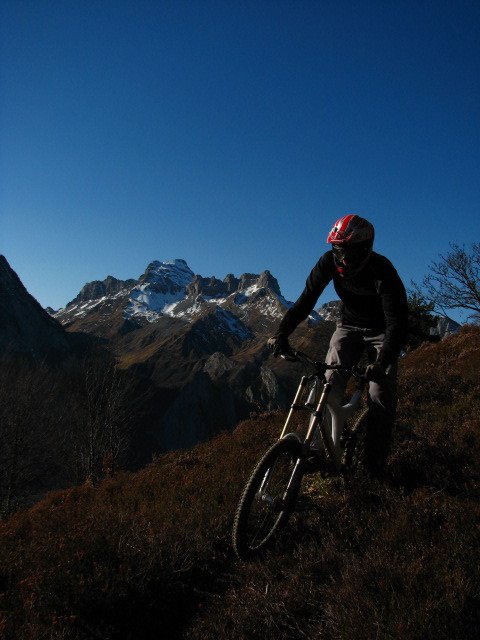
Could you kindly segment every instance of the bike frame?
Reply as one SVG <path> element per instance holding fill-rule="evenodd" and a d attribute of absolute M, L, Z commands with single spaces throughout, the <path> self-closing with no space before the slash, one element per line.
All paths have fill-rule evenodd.
<path fill-rule="evenodd" d="M 323 380 L 323 387 L 318 403 L 314 404 L 311 391 L 308 399 L 304 402 L 307 389 L 311 382 L 316 388 L 322 380 L 318 374 L 313 376 L 302 376 L 296 393 L 281 433 L 280 438 L 285 437 L 294 412 L 301 410 L 310 409 L 311 415 L 308 428 L 303 443 L 305 450 L 309 449 L 315 433 L 320 423 L 322 434 L 326 444 L 327 451 L 330 455 L 335 466 L 339 468 L 341 464 L 342 452 L 340 441 L 343 432 L 346 419 L 352 415 L 358 407 L 365 385 L 365 381 L 361 379 L 357 380 L 356 387 L 350 399 L 346 404 L 342 405 L 330 394 L 332 387 L 330 382 Z M 323 418 L 327 407 L 331 418 L 329 426 Z M 345 369 L 342 367 L 331 367 L 335 369 Z"/>

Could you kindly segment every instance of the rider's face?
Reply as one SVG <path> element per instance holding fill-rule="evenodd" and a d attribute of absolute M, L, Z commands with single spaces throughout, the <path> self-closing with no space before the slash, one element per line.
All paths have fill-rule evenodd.
<path fill-rule="evenodd" d="M 364 243 L 348 244 L 340 244 L 332 243 L 332 250 L 337 261 L 346 266 L 354 267 L 362 263 L 365 259 L 370 251 L 370 247 L 367 247 Z"/>

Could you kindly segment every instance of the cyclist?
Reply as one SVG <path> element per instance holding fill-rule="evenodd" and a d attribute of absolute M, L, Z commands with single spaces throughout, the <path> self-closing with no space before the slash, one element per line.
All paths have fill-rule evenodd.
<path fill-rule="evenodd" d="M 294 305 L 287 311 L 280 324 L 276 335 L 268 340 L 268 345 L 275 356 L 291 349 L 287 338 L 311 312 L 327 284 L 332 280 L 336 291 L 342 302 L 341 318 L 331 339 L 326 359 L 327 364 L 349 367 L 356 365 L 366 347 L 369 363 L 366 374 L 369 381 L 369 416 L 366 435 L 366 464 L 373 475 L 381 476 L 389 450 L 396 408 L 396 393 L 397 359 L 406 337 L 408 313 L 405 288 L 396 270 L 386 257 L 373 252 L 374 228 L 370 222 L 355 214 L 348 214 L 336 221 L 327 238 L 332 248 L 323 255 L 312 270 L 306 282 L 306 287 Z M 327 377 L 332 385 L 331 393 L 341 402 L 348 380 L 348 374 L 337 371 L 329 371 Z"/>

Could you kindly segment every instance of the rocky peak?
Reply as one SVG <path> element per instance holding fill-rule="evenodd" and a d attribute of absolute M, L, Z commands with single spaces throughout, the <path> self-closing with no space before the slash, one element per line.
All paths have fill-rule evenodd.
<path fill-rule="evenodd" d="M 99 299 L 105 296 L 113 296 L 123 290 L 129 290 L 135 285 L 137 281 L 133 279 L 129 279 L 125 281 L 121 280 L 109 275 L 105 280 L 101 281 L 97 280 L 86 284 L 84 286 L 76 298 L 70 302 L 66 306 Z"/>
<path fill-rule="evenodd" d="M 215 277 L 205 278 L 196 274 L 186 289 L 187 295 L 195 297 L 200 294 L 206 296 L 226 296 L 236 292 L 243 292 L 250 288 L 254 287 L 257 289 L 269 288 L 277 294 L 281 295 L 280 288 L 277 281 L 267 269 L 259 275 L 257 274 L 245 273 L 238 279 L 233 274 L 229 274 L 221 281 Z"/>
<path fill-rule="evenodd" d="M 330 301 L 324 304 L 316 310 L 319 315 L 323 320 L 336 322 L 341 318 L 342 302 L 339 300 L 333 300 L 335 301 Z"/>
<path fill-rule="evenodd" d="M 267 270 L 264 270 L 260 275 L 258 279 L 257 285 L 261 288 L 268 288 L 278 295 L 281 295 L 280 287 L 276 278 Z"/>
<path fill-rule="evenodd" d="M 220 295 L 224 295 L 228 293 L 228 288 L 227 284 L 212 276 L 211 278 L 205 278 L 199 275 L 195 275 L 193 279 L 189 285 L 187 285 L 186 290 L 187 296 L 191 296 L 195 297 L 200 294 L 214 297 Z"/>
<path fill-rule="evenodd" d="M 270 271 L 266 270 L 259 274 L 246 273 L 241 275 L 238 287 L 238 292 L 245 292 L 250 288 L 251 292 L 262 289 L 269 289 L 280 296 L 281 294 L 280 288 L 277 279 L 273 277 Z"/>
<path fill-rule="evenodd" d="M 250 273 L 245 273 L 240 276 L 240 279 L 238 287 L 238 291 L 244 291 L 249 288 L 255 285 L 258 281 L 259 275 Z"/>
<path fill-rule="evenodd" d="M 226 278 L 225 276 L 223 283 L 224 282 L 226 286 L 226 290 L 227 294 L 233 293 L 234 292 L 238 290 L 239 283 L 239 279 L 237 278 L 232 274 L 227 274 Z"/>
<path fill-rule="evenodd" d="M 153 290 L 158 293 L 164 293 L 176 291 L 183 289 L 192 281 L 194 275 L 184 259 L 177 259 L 165 261 L 154 261 L 149 264 L 144 274 L 140 277 L 139 282 L 140 286 L 148 285 Z"/>

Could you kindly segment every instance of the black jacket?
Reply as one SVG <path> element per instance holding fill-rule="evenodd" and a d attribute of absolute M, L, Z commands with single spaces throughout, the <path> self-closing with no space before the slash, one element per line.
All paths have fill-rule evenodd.
<path fill-rule="evenodd" d="M 332 251 L 328 251 L 320 259 L 311 272 L 307 280 L 305 289 L 293 306 L 286 313 L 280 324 L 277 335 L 288 336 L 312 311 L 319 297 L 328 283 L 332 280 L 336 291 L 342 302 L 341 324 L 348 326 L 371 329 L 379 332 L 385 332 L 385 341 L 377 359 L 386 367 L 397 358 L 406 338 L 408 314 L 407 301 L 405 288 L 396 270 L 388 259 L 376 253 L 372 252 L 366 265 L 355 276 L 348 278 L 341 277 L 335 266 Z"/>

